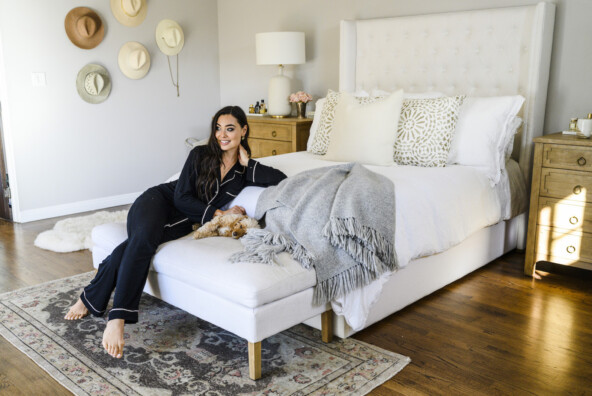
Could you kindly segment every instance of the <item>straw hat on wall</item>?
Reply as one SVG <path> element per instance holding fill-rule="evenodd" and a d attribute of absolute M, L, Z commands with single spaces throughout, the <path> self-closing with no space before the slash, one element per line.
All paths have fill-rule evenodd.
<path fill-rule="evenodd" d="M 97 13 L 89 8 L 85 7 L 78 7 L 69 11 L 64 21 L 66 33 L 71 42 L 78 47 L 84 49 L 91 49 L 100 44 L 104 36 L 104 26 L 101 19 Z"/>
<path fill-rule="evenodd" d="M 77 90 L 81 98 L 87 102 L 93 104 L 101 103 L 109 96 L 111 88 L 111 80 L 108 71 L 102 66 L 95 64 L 88 64 L 81 69 L 77 75 L 76 84 Z"/>
<path fill-rule="evenodd" d="M 184 34 L 182 29 L 178 23 L 169 19 L 164 19 L 159 22 L 157 26 L 155 35 L 157 44 L 160 50 L 165 54 L 170 56 L 179 54 L 184 44 Z"/>
<path fill-rule="evenodd" d="M 146 0 L 111 0 L 110 3 L 112 13 L 119 22 L 125 26 L 134 27 L 140 25 L 145 19 L 147 12 Z"/>
<path fill-rule="evenodd" d="M 131 79 L 141 79 L 148 73 L 150 66 L 150 55 L 148 51 L 141 43 L 135 42 L 127 42 L 120 49 L 118 57 L 118 62 L 120 69 L 125 76 Z"/>

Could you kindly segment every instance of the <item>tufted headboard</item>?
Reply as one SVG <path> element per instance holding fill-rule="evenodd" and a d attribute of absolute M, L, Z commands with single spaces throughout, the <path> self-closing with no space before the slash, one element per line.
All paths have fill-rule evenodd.
<path fill-rule="evenodd" d="M 437 91 L 450 95 L 463 94 L 470 96 L 491 96 L 520 94 L 526 98 L 521 115 L 525 121 L 520 138 L 515 139 L 514 157 L 519 161 L 525 180 L 529 180 L 532 158 L 532 139 L 543 134 L 543 128 L 554 22 L 555 5 L 550 3 L 541 3 L 537 5 L 468 11 L 341 22 L 339 90 L 354 92 L 361 89 L 369 91 L 375 88 L 390 91 L 401 88 L 408 92 L 420 92 Z"/>

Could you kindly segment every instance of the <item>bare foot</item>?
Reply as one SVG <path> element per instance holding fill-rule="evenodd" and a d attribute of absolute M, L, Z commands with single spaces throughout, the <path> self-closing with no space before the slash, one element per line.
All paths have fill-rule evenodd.
<path fill-rule="evenodd" d="M 124 319 L 113 319 L 108 321 L 103 335 L 103 340 L 102 344 L 105 349 L 112 357 L 119 358 L 123 357 L 124 338 L 123 340 L 124 332 Z"/>
<path fill-rule="evenodd" d="M 81 319 L 89 314 L 89 312 L 85 305 L 83 303 L 80 298 L 79 298 L 75 304 L 70 308 L 68 312 L 65 316 L 64 318 L 67 320 L 77 320 Z"/>

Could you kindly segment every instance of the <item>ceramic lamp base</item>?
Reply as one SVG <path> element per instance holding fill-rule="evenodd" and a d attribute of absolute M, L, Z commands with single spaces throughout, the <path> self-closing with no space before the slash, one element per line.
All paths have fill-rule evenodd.
<path fill-rule="evenodd" d="M 289 77 L 283 75 L 282 71 L 283 67 L 280 67 L 279 74 L 271 78 L 269 86 L 268 99 L 268 114 L 272 116 L 278 116 L 282 117 L 289 116 L 292 110 L 291 104 L 289 101 L 289 97 L 291 90 L 291 82 Z"/>

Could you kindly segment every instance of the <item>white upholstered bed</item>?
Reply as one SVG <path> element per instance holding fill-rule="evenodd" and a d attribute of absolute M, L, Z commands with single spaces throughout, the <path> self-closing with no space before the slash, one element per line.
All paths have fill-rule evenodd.
<path fill-rule="evenodd" d="M 530 171 L 532 138 L 542 134 L 554 17 L 554 4 L 541 3 L 531 6 L 356 21 L 341 21 L 340 91 L 403 89 L 407 92 L 440 92 L 446 95 L 464 94 L 470 96 L 522 95 L 525 99 L 521 115 L 525 122 L 520 135 L 515 141 L 513 155 L 527 180 Z M 316 327 L 321 325 L 320 314 L 330 308 L 330 304 L 319 306 L 312 305 L 312 290 L 315 284 L 314 271 L 302 270 L 298 263 L 282 254 L 277 265 L 227 262 L 229 254 L 242 248 L 236 240 L 210 238 L 202 240 L 182 239 L 162 245 L 155 257 L 145 291 L 248 340 L 251 348 L 260 347 L 260 341 L 295 324 L 304 322 Z M 412 259 L 405 267 L 386 279 L 362 326 L 366 327 L 484 265 L 524 242 L 526 215 L 522 214 L 466 234 L 466 238 L 440 253 Z M 125 228 L 115 224 L 107 224 L 93 230 L 93 262 L 96 267 L 125 236 Z M 304 164 L 309 153 L 294 153 L 261 160 L 281 168 L 292 163 Z M 333 329 L 338 336 L 348 336 L 353 332 L 341 316 L 335 314 Z M 252 367 L 251 378 L 258 378 L 257 369 Z M 310 160 L 318 162 L 323 162 L 322 156 L 315 156 Z"/>

